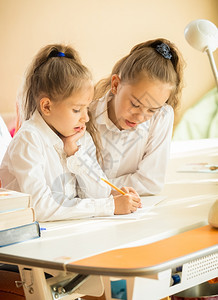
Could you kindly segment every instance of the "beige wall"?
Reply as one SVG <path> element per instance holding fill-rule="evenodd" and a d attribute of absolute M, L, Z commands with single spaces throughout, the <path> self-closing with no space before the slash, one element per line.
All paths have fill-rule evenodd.
<path fill-rule="evenodd" d="M 218 0 L 106 0 L 0 0 L 0 102 L 0 113 L 14 111 L 17 91 L 21 83 L 23 73 L 34 55 L 41 47 L 49 43 L 57 42 L 70 43 L 78 50 L 84 63 L 88 65 L 93 73 L 95 81 L 110 73 L 112 67 L 119 58 L 128 53 L 130 49 L 134 44 L 150 39 L 161 37 L 167 38 L 174 42 L 182 52 L 187 63 L 185 74 L 185 85 L 180 114 L 206 92 L 213 87 L 215 83 L 206 53 L 201 53 L 190 47 L 184 39 L 184 28 L 192 20 L 201 18 L 210 20 L 218 26 Z M 218 67 L 218 49 L 214 54 L 216 62 Z"/>

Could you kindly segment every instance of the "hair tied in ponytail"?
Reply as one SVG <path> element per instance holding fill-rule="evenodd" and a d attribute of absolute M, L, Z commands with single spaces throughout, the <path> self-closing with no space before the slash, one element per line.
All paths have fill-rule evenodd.
<path fill-rule="evenodd" d="M 58 52 L 57 56 L 60 57 L 65 57 L 65 54 L 62 52 Z"/>
<path fill-rule="evenodd" d="M 49 54 L 49 58 L 54 57 L 66 57 L 65 53 L 55 50 L 54 50 Z"/>
<path fill-rule="evenodd" d="M 159 44 L 155 47 L 155 49 L 156 51 L 161 54 L 164 58 L 169 59 L 173 58 L 172 57 L 172 56 L 170 48 L 167 44 L 163 43 Z"/>

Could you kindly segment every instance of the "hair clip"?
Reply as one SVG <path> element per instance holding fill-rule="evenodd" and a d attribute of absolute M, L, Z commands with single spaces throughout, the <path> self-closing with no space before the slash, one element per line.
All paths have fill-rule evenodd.
<path fill-rule="evenodd" d="M 170 48 L 167 44 L 163 43 L 159 44 L 155 47 L 155 49 L 156 51 L 161 54 L 164 58 L 169 59 L 173 58 L 172 57 L 172 54 Z"/>
<path fill-rule="evenodd" d="M 62 52 L 58 52 L 57 55 L 59 57 L 65 57 L 65 54 Z"/>

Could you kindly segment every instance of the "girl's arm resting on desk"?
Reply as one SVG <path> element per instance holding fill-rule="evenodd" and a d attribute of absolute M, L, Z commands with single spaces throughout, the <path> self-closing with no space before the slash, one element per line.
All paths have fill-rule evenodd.
<path fill-rule="evenodd" d="M 110 189 L 107 187 L 101 189 L 101 197 L 85 197 L 85 199 L 77 198 L 76 181 L 75 175 L 65 171 L 60 161 L 58 154 L 53 147 L 49 147 L 42 142 L 40 136 L 31 132 L 26 132 L 22 136 L 14 138 L 9 147 L 2 165 L 0 176 L 3 180 L 3 186 L 6 188 L 23 192 L 28 193 L 32 195 L 32 205 L 35 209 L 37 220 L 42 221 L 58 220 L 100 216 L 113 215 L 114 211 L 114 201 L 112 196 L 109 196 Z M 92 182 L 97 191 L 96 183 L 90 179 L 89 186 Z"/>
<path fill-rule="evenodd" d="M 95 147 L 91 139 L 89 142 L 89 148 L 81 146 L 77 152 L 73 155 L 67 159 L 67 165 L 69 170 L 76 175 L 77 180 L 79 183 L 80 192 L 78 193 L 82 198 L 87 197 L 94 197 L 101 198 L 103 194 L 109 195 L 111 191 L 110 187 L 106 184 L 100 179 L 101 177 L 105 178 L 105 175 L 101 169 L 100 165 L 97 162 L 95 155 Z M 114 213 L 117 214 L 127 214 L 137 210 L 137 208 L 141 206 L 140 203 L 140 199 L 137 193 L 134 189 L 130 188 L 122 188 L 127 195 L 118 195 L 114 197 L 115 206 Z"/>
<path fill-rule="evenodd" d="M 164 184 L 167 165 L 169 159 L 170 153 L 170 147 L 172 135 L 173 124 L 174 118 L 174 114 L 173 110 L 171 106 L 167 106 L 165 110 L 156 118 L 149 129 L 149 138 L 148 143 L 146 147 L 144 156 L 138 165 L 135 173 L 122 175 L 116 178 L 108 178 L 112 183 L 119 187 L 124 186 L 131 186 L 135 188 L 139 195 L 147 195 L 156 194 L 160 192 Z"/>

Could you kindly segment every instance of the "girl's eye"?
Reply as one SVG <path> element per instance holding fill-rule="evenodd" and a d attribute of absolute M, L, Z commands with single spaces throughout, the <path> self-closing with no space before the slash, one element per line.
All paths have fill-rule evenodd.
<path fill-rule="evenodd" d="M 154 113 L 160 110 L 159 109 L 159 108 L 155 109 L 149 109 L 149 112 Z"/>
<path fill-rule="evenodd" d="M 81 111 L 79 110 L 73 109 L 74 114 L 75 113 L 79 113 Z"/>
<path fill-rule="evenodd" d="M 136 108 L 139 108 L 141 106 L 139 105 L 135 105 L 131 100 L 131 105 Z"/>
<path fill-rule="evenodd" d="M 154 113 L 155 111 L 156 110 L 149 109 L 147 110 L 151 113 Z"/>

